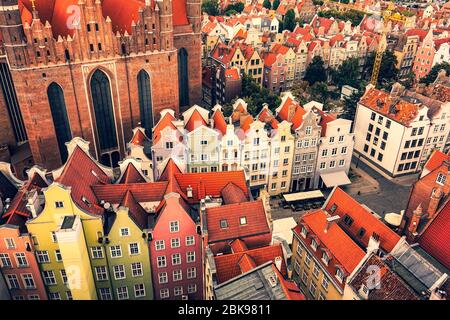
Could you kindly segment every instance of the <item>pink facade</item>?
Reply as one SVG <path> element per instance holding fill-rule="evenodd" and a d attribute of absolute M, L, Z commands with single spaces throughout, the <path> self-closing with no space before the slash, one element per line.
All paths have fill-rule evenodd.
<path fill-rule="evenodd" d="M 433 62 L 434 57 L 436 52 L 433 39 L 433 34 L 431 30 L 424 39 L 422 45 L 418 47 L 418 49 L 416 53 L 416 57 L 414 62 L 413 71 L 417 80 L 427 75 L 431 70 Z"/>
<path fill-rule="evenodd" d="M 193 219 L 189 213 L 189 207 L 184 201 L 179 194 L 174 192 L 166 195 L 154 226 L 152 233 L 152 240 L 149 244 L 150 250 L 152 268 L 153 284 L 155 292 L 155 299 L 160 300 L 164 299 L 179 300 L 183 299 L 196 300 L 203 299 L 203 275 L 202 242 L 201 236 L 197 232 L 197 228 L 200 227 Z M 173 258 L 179 253 L 180 263 L 174 264 Z M 188 274 L 190 270 L 191 274 L 194 267 L 196 276 L 189 279 Z M 188 263 L 188 255 L 192 256 L 193 252 L 195 256 L 195 260 Z M 161 258 L 165 260 L 165 264 L 160 265 Z M 172 249 L 173 240 L 177 245 Z M 177 279 L 181 272 L 181 280 Z M 182 289 L 182 294 L 180 294 L 180 286 Z M 196 290 L 193 292 L 194 286 Z"/>
<path fill-rule="evenodd" d="M 19 300 L 47 300 L 47 296 L 45 288 L 34 253 L 33 245 L 29 234 L 21 234 L 18 226 L 8 225 L 2 225 L 0 228 L 0 239 L 4 240 L 0 242 L 0 262 L 1 270 L 4 276 L 10 292 L 12 299 Z"/>

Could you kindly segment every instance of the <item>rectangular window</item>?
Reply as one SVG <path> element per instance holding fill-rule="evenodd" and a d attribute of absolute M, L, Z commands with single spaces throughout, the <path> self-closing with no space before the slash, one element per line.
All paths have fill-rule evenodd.
<path fill-rule="evenodd" d="M 115 246 L 111 246 L 110 248 L 111 258 L 117 258 L 122 257 L 122 253 L 120 244 Z"/>
<path fill-rule="evenodd" d="M 49 254 L 48 256 L 48 251 L 36 251 L 36 256 L 38 263 L 50 263 Z"/>
<path fill-rule="evenodd" d="M 182 279 L 182 270 L 174 270 L 173 273 L 173 281 L 181 281 Z"/>
<path fill-rule="evenodd" d="M 190 268 L 188 268 L 187 271 L 187 277 L 188 279 L 192 279 L 196 278 L 196 268 L 194 267 Z"/>
<path fill-rule="evenodd" d="M 172 238 L 171 241 L 171 248 L 179 248 L 180 246 L 180 238 Z"/>
<path fill-rule="evenodd" d="M 159 284 L 163 284 L 168 283 L 168 279 L 167 272 L 162 272 L 158 274 Z"/>
<path fill-rule="evenodd" d="M 137 243 L 130 243 L 129 246 L 129 254 L 132 255 L 138 255 L 140 252 L 139 248 L 139 244 Z"/>
<path fill-rule="evenodd" d="M 113 300 L 112 297 L 111 289 L 109 288 L 100 288 L 99 291 L 100 299 L 103 300 Z"/>
<path fill-rule="evenodd" d="M 0 253 L 0 266 L 4 268 L 10 267 L 12 266 L 11 261 L 9 257 L 9 254 L 5 253 Z"/>
<path fill-rule="evenodd" d="M 63 270 L 60 270 L 60 274 L 63 282 L 63 284 L 67 284 L 68 282 L 67 274 L 66 273 L 65 269 L 61 269 Z"/>
<path fill-rule="evenodd" d="M 172 233 L 179 232 L 179 222 L 177 221 L 171 221 L 170 224 L 170 232 Z"/>
<path fill-rule="evenodd" d="M 158 268 L 162 268 L 167 266 L 166 256 L 158 256 L 157 258 L 157 262 Z"/>
<path fill-rule="evenodd" d="M 187 252 L 186 255 L 187 263 L 190 263 L 195 262 L 196 258 L 195 253 L 194 251 L 190 252 Z"/>
<path fill-rule="evenodd" d="M 180 265 L 181 263 L 181 254 L 179 253 L 177 253 L 172 255 L 172 265 Z"/>
<path fill-rule="evenodd" d="M 56 250 L 55 251 L 55 257 L 57 262 L 61 262 L 62 261 L 62 257 L 61 253 L 59 249 L 58 249 Z"/>
<path fill-rule="evenodd" d="M 193 236 L 187 236 L 186 239 L 186 246 L 190 246 L 195 245 L 195 237 Z"/>
<path fill-rule="evenodd" d="M 188 284 L 188 292 L 189 294 L 196 293 L 197 291 L 197 285 L 195 284 Z"/>
<path fill-rule="evenodd" d="M 115 265 L 114 267 L 113 265 L 114 273 L 115 280 L 119 280 L 124 279 L 126 278 L 125 269 L 124 265 Z"/>
<path fill-rule="evenodd" d="M 128 236 L 130 235 L 129 228 L 121 228 L 120 231 L 120 235 L 121 237 Z"/>
<path fill-rule="evenodd" d="M 134 262 L 136 263 L 132 263 L 131 266 L 132 276 L 134 277 L 143 276 L 143 272 L 142 263 L 140 262 Z"/>
<path fill-rule="evenodd" d="M 49 270 L 45 271 L 42 272 L 42 273 L 45 285 L 55 285 L 57 284 L 54 272 L 55 271 Z"/>
<path fill-rule="evenodd" d="M 26 267 L 28 266 L 28 262 L 26 258 L 25 253 L 17 253 L 15 254 L 18 267 Z"/>
<path fill-rule="evenodd" d="M 134 292 L 135 298 L 145 297 L 145 288 L 144 284 L 135 284 L 134 287 Z"/>
<path fill-rule="evenodd" d="M 92 247 L 91 250 L 91 255 L 93 259 L 99 259 L 103 258 L 103 248 L 101 247 Z"/>
<path fill-rule="evenodd" d="M 126 287 L 120 287 L 118 288 L 117 289 L 117 294 L 118 300 L 125 300 L 129 299 L 128 292 L 128 288 Z"/>
<path fill-rule="evenodd" d="M 161 299 L 165 299 L 170 297 L 170 293 L 169 289 L 165 288 L 163 289 L 161 289 L 160 292 L 160 297 Z"/>
<path fill-rule="evenodd" d="M 165 248 L 165 244 L 164 240 L 159 240 L 155 241 L 155 248 L 157 251 L 164 250 Z"/>
<path fill-rule="evenodd" d="M 10 289 L 20 289 L 20 285 L 18 280 L 17 275 L 13 274 L 10 274 L 6 275 L 6 278 L 9 290 Z"/>
<path fill-rule="evenodd" d="M 95 266 L 94 269 L 97 281 L 104 281 L 108 280 L 108 278 L 106 266 Z"/>

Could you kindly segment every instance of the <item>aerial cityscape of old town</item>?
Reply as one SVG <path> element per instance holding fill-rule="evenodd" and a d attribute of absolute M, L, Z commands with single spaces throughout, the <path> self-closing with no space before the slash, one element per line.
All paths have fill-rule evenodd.
<path fill-rule="evenodd" d="M 433 0 L 0 0 L 0 300 L 303 300 L 379 300 L 450 300 L 450 2 Z"/>

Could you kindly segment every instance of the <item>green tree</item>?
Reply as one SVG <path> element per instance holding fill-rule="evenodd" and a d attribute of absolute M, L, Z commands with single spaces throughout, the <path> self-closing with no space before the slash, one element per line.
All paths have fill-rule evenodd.
<path fill-rule="evenodd" d="M 410 89 L 413 86 L 415 78 L 415 74 L 413 72 L 409 72 L 408 74 L 403 77 L 403 78 L 399 80 L 399 83 L 403 85 L 406 89 Z"/>
<path fill-rule="evenodd" d="M 261 88 L 256 82 L 256 81 L 247 75 L 244 74 L 242 84 L 242 94 L 244 101 L 246 101 L 248 105 L 248 112 L 255 116 L 260 112 L 264 103 L 267 103 L 272 111 L 276 109 L 280 105 L 281 101 L 280 97 L 268 89 L 266 88 Z"/>
<path fill-rule="evenodd" d="M 426 76 L 421 78 L 420 80 L 420 84 L 421 83 L 429 84 L 434 82 L 440 70 L 445 70 L 447 75 L 450 75 L 450 64 L 447 62 L 443 62 L 439 64 L 437 64 L 435 65 Z"/>
<path fill-rule="evenodd" d="M 263 5 L 263 7 L 270 10 L 272 6 L 270 0 L 264 0 Z"/>
<path fill-rule="evenodd" d="M 220 11 L 219 6 L 219 0 L 207 0 L 202 3 L 202 12 L 206 12 L 208 15 L 215 16 L 219 15 Z"/>
<path fill-rule="evenodd" d="M 355 117 L 357 105 L 362 96 L 362 91 L 357 91 L 359 92 L 354 92 L 350 97 L 346 97 L 344 100 L 344 110 L 342 116 L 342 118 L 346 119 L 351 120 L 353 121 Z"/>
<path fill-rule="evenodd" d="M 309 82 L 310 86 L 317 82 L 325 82 L 327 79 L 326 70 L 324 66 L 324 62 L 320 56 L 315 56 L 312 61 L 307 67 L 304 79 Z"/>
<path fill-rule="evenodd" d="M 324 4 L 323 0 L 314 0 L 312 1 L 314 5 L 319 5 L 320 6 Z"/>
<path fill-rule="evenodd" d="M 229 16 L 232 15 L 239 13 L 241 13 L 244 9 L 244 3 L 240 2 L 238 2 L 234 4 L 230 4 L 226 7 L 224 11 L 225 15 Z"/>
<path fill-rule="evenodd" d="M 293 9 L 289 9 L 291 10 L 288 10 L 284 18 L 283 25 L 284 30 L 288 30 L 292 32 L 295 28 L 296 26 L 295 13 Z"/>
<path fill-rule="evenodd" d="M 275 10 L 277 10 L 280 4 L 280 1 L 278 0 L 274 0 L 272 5 L 272 9 Z"/>
<path fill-rule="evenodd" d="M 379 72 L 378 80 L 378 84 L 390 84 L 397 79 L 398 70 L 396 67 L 397 61 L 397 57 L 390 51 L 385 51 L 382 60 Z M 366 79 L 370 80 L 371 75 L 372 75 L 375 57 L 375 53 L 373 52 L 368 55 L 364 69 L 365 69 Z"/>
<path fill-rule="evenodd" d="M 358 79 L 359 75 L 359 62 L 358 58 L 350 58 L 352 59 L 345 60 L 338 68 L 333 74 L 333 82 L 340 88 L 345 85 L 349 85 L 355 88 L 359 88 L 360 82 Z"/>
<path fill-rule="evenodd" d="M 324 82 L 315 82 L 311 87 L 310 89 L 311 93 L 311 99 L 319 102 L 325 104 L 327 100 L 329 97 L 329 92 L 327 84 Z"/>

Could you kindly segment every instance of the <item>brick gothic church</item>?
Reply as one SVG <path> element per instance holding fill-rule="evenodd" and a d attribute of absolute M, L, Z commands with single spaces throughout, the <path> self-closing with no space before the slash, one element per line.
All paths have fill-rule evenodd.
<path fill-rule="evenodd" d="M 201 98 L 201 0 L 0 0 L 0 37 L 5 55 L 3 63 L 0 58 L 0 77 L 2 88 L 0 97 L 0 119 L 7 113 L 10 123 L 0 120 L 0 140 L 11 140 L 14 133 L 16 142 L 28 141 L 34 162 L 49 169 L 58 168 L 67 158 L 65 143 L 77 135 L 91 142 L 91 151 L 104 165 L 115 166 L 125 151 L 127 141 L 131 139 L 132 129 L 140 124 L 150 135 L 153 124 L 158 121 L 160 111 L 165 108 L 173 108 L 177 114 L 184 107 L 198 102 Z M 6 132 L 10 127 L 13 134 Z"/>

